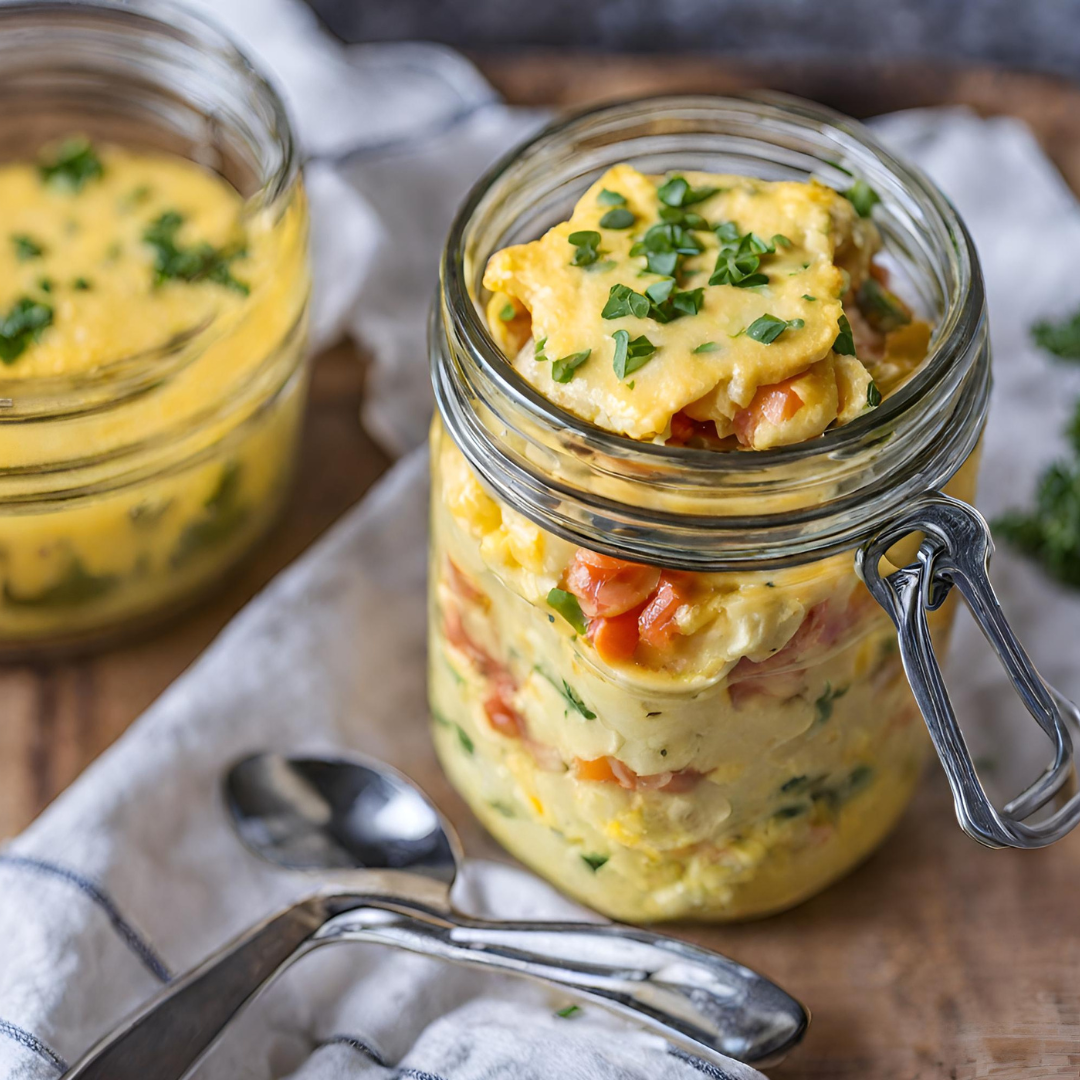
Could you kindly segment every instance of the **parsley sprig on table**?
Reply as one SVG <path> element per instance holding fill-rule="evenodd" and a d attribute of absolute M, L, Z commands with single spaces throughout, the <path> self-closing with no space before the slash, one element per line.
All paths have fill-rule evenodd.
<path fill-rule="evenodd" d="M 231 262 L 245 255 L 243 248 L 217 248 L 205 241 L 184 247 L 178 242 L 177 235 L 184 222 L 184 216 L 176 211 L 167 211 L 152 222 L 143 233 L 143 240 L 154 248 L 156 253 L 154 276 L 155 286 L 170 280 L 178 280 L 186 282 L 211 281 L 247 295 L 251 287 L 233 276 L 230 266 Z"/>

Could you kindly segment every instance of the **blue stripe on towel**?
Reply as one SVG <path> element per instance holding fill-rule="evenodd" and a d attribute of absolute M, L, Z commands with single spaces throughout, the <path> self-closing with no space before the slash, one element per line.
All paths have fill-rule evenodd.
<path fill-rule="evenodd" d="M 4 853 L 0 853 L 0 866 L 6 866 L 58 879 L 72 885 L 94 902 L 106 916 L 116 932 L 150 972 L 163 983 L 169 981 L 172 977 L 168 968 L 153 948 L 131 925 L 121 914 L 112 899 L 93 882 L 69 868 L 37 858 Z"/>
<path fill-rule="evenodd" d="M 334 1045 L 342 1045 L 350 1047 L 364 1055 L 381 1067 L 388 1067 L 387 1063 L 379 1052 L 364 1040 L 356 1036 L 338 1034 L 332 1036 L 320 1043 L 320 1047 Z"/>
<path fill-rule="evenodd" d="M 0 1018 L 0 1035 L 9 1039 L 33 1052 L 56 1068 L 61 1073 L 67 1072 L 68 1068 L 67 1062 L 36 1036 L 16 1025 Z"/>
<path fill-rule="evenodd" d="M 708 1062 L 674 1047 L 669 1047 L 667 1051 L 670 1055 L 687 1064 L 712 1080 L 737 1080 L 731 1074 Z"/>

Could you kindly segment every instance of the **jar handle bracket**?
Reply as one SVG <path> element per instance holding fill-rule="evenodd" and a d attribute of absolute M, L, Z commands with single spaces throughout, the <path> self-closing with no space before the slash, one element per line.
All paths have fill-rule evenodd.
<path fill-rule="evenodd" d="M 913 500 L 904 513 L 856 553 L 856 568 L 873 596 L 889 615 L 897 629 L 902 663 L 951 787 L 959 824 L 970 836 L 990 847 L 1038 848 L 1055 842 L 1080 823 L 1080 792 L 1073 795 L 1051 814 L 1034 824 L 1025 820 L 1059 794 L 1073 775 L 1073 749 L 1070 729 L 1080 731 L 1080 710 L 1041 678 L 1006 620 L 987 574 L 993 543 L 987 523 L 970 505 L 933 491 Z M 1040 778 L 1000 810 L 994 807 L 981 783 L 953 709 L 929 631 L 927 613 L 940 607 L 954 587 L 960 594 L 999 659 L 1026 708 L 1053 745 L 1053 759 Z M 882 556 L 897 542 L 915 532 L 924 534 L 915 562 L 881 577 Z"/>

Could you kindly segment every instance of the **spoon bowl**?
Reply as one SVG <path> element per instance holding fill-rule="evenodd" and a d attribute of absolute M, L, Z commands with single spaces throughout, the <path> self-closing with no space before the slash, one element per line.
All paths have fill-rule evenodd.
<path fill-rule="evenodd" d="M 390 767 L 357 759 L 321 758 L 287 758 L 279 754 L 265 753 L 251 756 L 231 767 L 225 781 L 225 795 L 231 819 L 243 844 L 255 854 L 285 869 L 316 871 L 358 869 L 411 871 L 452 885 L 461 856 L 460 844 L 451 825 L 417 787 Z"/>

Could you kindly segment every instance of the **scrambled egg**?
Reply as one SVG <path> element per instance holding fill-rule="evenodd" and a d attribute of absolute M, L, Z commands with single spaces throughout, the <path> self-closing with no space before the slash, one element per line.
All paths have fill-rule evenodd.
<path fill-rule="evenodd" d="M 79 137 L 44 150 L 40 159 L 0 165 L 0 650 L 94 634 L 183 601 L 237 560 L 266 529 L 282 501 L 293 458 L 304 394 L 303 351 L 308 286 L 305 207 L 302 192 L 274 208 L 252 209 L 224 179 L 180 157 L 90 144 Z"/>
<path fill-rule="evenodd" d="M 759 389 L 790 381 L 802 405 L 792 417 L 764 415 L 746 444 L 759 449 L 813 437 L 835 422 L 844 423 L 871 408 L 871 374 L 859 360 L 834 348 L 843 334 L 843 296 L 867 277 L 871 257 L 881 244 L 875 226 L 834 190 L 816 183 L 768 182 L 741 177 L 686 173 L 683 178 L 690 192 L 677 207 L 661 201 L 669 182 L 619 164 L 598 180 L 578 203 L 570 220 L 555 226 L 537 241 L 504 249 L 490 260 L 483 283 L 494 293 L 491 311 L 512 313 L 502 334 L 504 345 L 523 345 L 512 359 L 517 370 L 554 403 L 599 426 L 635 439 L 667 439 L 676 413 L 715 424 L 719 439 L 736 434 L 736 415 L 751 406 Z M 615 362 L 619 331 L 634 340 L 644 337 L 654 351 L 640 368 L 621 375 Z M 631 289 L 637 310 L 610 317 L 612 290 Z M 586 351 L 589 355 L 564 383 L 559 377 L 558 359 Z M 531 341 L 513 341 L 527 325 Z"/>
<path fill-rule="evenodd" d="M 899 662 L 894 630 L 855 575 L 850 553 L 779 571 L 691 575 L 599 556 L 559 539 L 491 495 L 436 419 L 433 430 L 430 682 L 437 749 L 452 780 L 490 830 L 513 852 L 567 890 L 605 913 L 635 921 L 681 918 L 735 919 L 780 910 L 817 891 L 863 858 L 891 829 L 915 786 L 928 742 Z M 690 173 L 655 177 L 620 164 L 585 192 L 570 218 L 537 240 L 495 253 L 485 273 L 490 330 L 517 371 L 553 403 L 585 420 L 631 439 L 708 447 L 720 454 L 802 442 L 869 412 L 916 371 L 929 349 L 932 332 L 890 288 L 888 271 L 873 259 L 882 244 L 873 223 L 840 194 L 820 185 Z M 952 480 L 951 494 L 972 497 L 974 460 Z M 951 614 L 944 609 L 931 615 L 936 633 L 945 632 Z"/>

